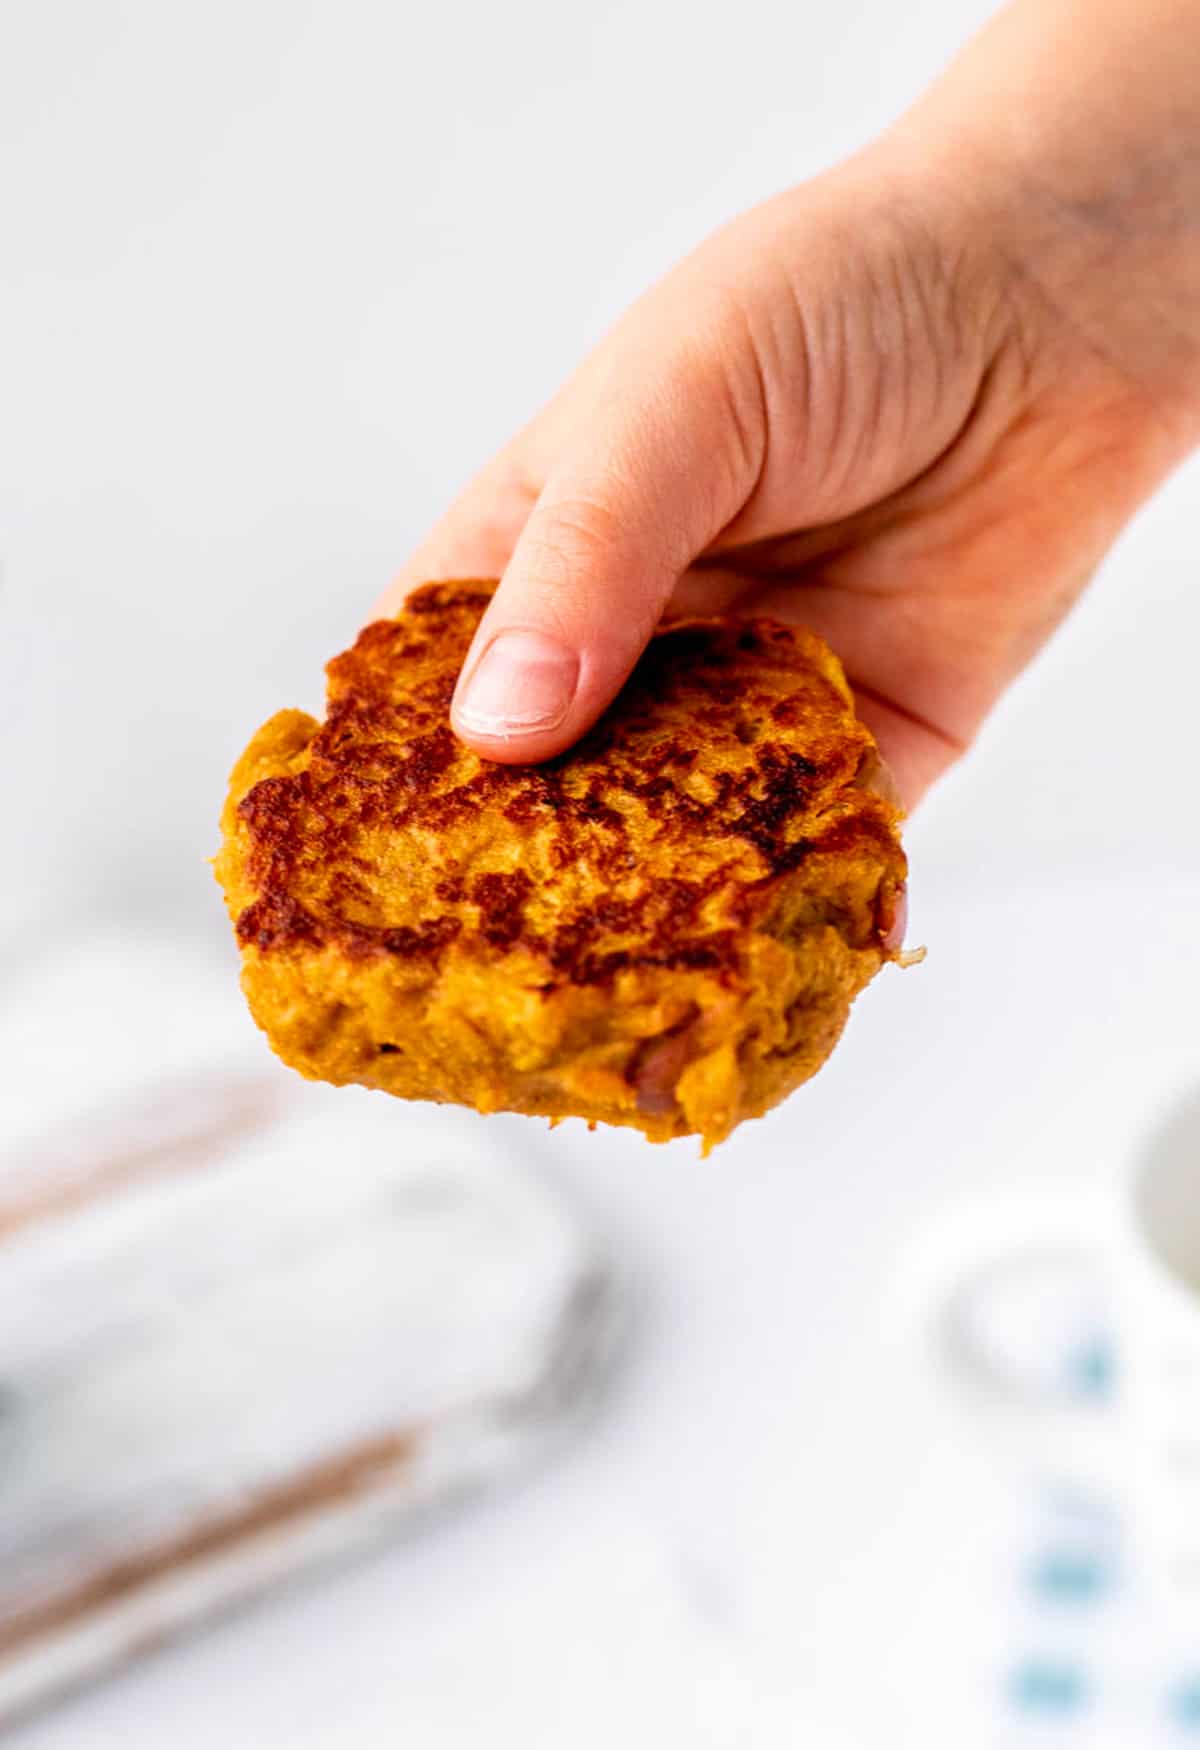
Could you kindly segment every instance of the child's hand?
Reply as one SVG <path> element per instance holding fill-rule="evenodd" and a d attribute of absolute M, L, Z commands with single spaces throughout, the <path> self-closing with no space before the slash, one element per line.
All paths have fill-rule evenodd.
<path fill-rule="evenodd" d="M 500 760 L 540 760 L 568 746 L 612 699 L 662 614 L 744 608 L 810 624 L 833 645 L 910 803 L 966 745 L 994 701 L 1070 607 L 1122 524 L 1196 437 L 1200 416 L 1200 240 L 1185 214 L 1200 207 L 1200 7 L 1177 0 L 1114 7 L 1103 42 L 1075 0 L 1030 0 L 1002 17 L 902 125 L 840 170 L 772 201 L 718 234 L 640 301 L 543 412 L 475 479 L 408 564 L 382 607 L 425 579 L 504 574 L 457 687 L 453 725 L 481 753 Z"/>

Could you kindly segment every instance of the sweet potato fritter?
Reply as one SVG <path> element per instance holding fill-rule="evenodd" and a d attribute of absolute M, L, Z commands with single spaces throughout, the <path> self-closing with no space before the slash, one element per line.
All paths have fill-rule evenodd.
<path fill-rule="evenodd" d="M 447 719 L 454 682 L 493 585 L 457 582 L 419 589 L 396 619 L 372 623 L 330 667 L 326 722 L 282 710 L 256 734 L 233 772 L 216 866 L 244 955 L 243 985 L 254 1015 L 282 1059 L 310 1078 L 382 1088 L 400 1096 L 635 1126 L 655 1141 L 698 1132 L 707 1148 L 812 1075 L 837 1042 L 853 999 L 886 960 L 900 958 L 906 864 L 871 734 L 858 720 L 838 661 L 816 636 L 769 620 L 698 619 L 660 630 L 613 707 L 574 750 L 542 766 L 489 764 L 455 740 Z"/>

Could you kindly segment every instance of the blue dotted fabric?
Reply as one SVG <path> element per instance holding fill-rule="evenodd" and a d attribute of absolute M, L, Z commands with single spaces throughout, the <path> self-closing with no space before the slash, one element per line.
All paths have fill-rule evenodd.
<path fill-rule="evenodd" d="M 1181 1678 L 1173 1687 L 1168 1697 L 1168 1712 L 1170 1720 L 1177 1728 L 1190 1734 L 1200 1741 L 1200 1664 L 1195 1673 Z M 1196 1629 L 1200 1638 L 1200 1623 Z"/>
<path fill-rule="evenodd" d="M 1187 1624 L 1173 1623 L 1169 1636 L 1158 1636 L 1142 1604 L 1137 1567 L 1117 1503 L 1091 1498 L 1067 1483 L 1055 1482 L 1038 1490 L 1010 1571 L 1012 1651 L 999 1665 L 996 1701 L 1009 1730 L 1004 1744 L 1050 1744 L 1089 1750 L 1094 1741 L 1128 1750 L 1178 1750 L 1200 1742 L 1200 1613 L 1194 1626 L 1194 1655 Z"/>
<path fill-rule="evenodd" d="M 1087 1672 L 1077 1664 L 1054 1661 L 1033 1654 L 1020 1662 L 1010 1674 L 1007 1687 L 1009 1702 L 1017 1713 L 1041 1717 L 1049 1715 L 1058 1718 L 1080 1714 L 1090 1699 L 1090 1682 Z"/>

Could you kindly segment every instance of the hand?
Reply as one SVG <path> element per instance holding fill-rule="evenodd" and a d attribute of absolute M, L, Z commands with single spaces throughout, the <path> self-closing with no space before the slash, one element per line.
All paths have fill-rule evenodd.
<path fill-rule="evenodd" d="M 1108 183 L 1103 140 L 1092 161 L 1078 149 L 1086 128 L 1030 128 L 1018 142 L 1000 119 L 1035 86 L 1053 8 L 1035 0 L 1005 15 L 905 122 L 847 165 L 752 212 L 711 239 L 632 309 L 552 402 L 480 473 L 412 557 L 380 608 L 391 613 L 411 586 L 433 578 L 503 576 L 460 677 L 452 719 L 461 738 L 494 760 L 541 760 L 570 745 L 611 701 L 661 617 L 738 609 L 811 625 L 835 648 L 909 804 L 966 747 L 994 701 L 1069 609 L 1124 522 L 1198 435 L 1200 325 L 1184 318 L 1196 288 L 1195 246 L 1166 236 L 1161 214 L 1180 193 L 1172 182 L 1121 202 Z M 1162 69 L 1149 69 L 1144 105 L 1161 102 Z M 1138 75 L 1124 74 L 1121 98 L 1136 112 Z M 1051 89 L 1047 111 L 1070 118 L 1070 105 Z M 1200 15 L 1192 5 L 1192 47 L 1200 43 Z M 1130 3 L 1129 30 L 1146 28 Z"/>

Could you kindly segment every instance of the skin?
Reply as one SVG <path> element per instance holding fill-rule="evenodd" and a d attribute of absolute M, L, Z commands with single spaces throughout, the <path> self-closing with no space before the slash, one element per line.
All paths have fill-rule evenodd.
<path fill-rule="evenodd" d="M 836 649 L 909 805 L 966 749 L 991 706 L 1073 605 L 1124 523 L 1200 438 L 1200 0 L 1021 0 L 997 17 L 911 113 L 850 162 L 751 211 L 715 235 L 635 304 L 550 403 L 482 470 L 412 556 L 376 611 L 394 613 L 409 589 L 431 578 L 502 576 L 459 681 L 452 714 L 456 733 L 488 758 L 536 762 L 567 748 L 608 704 L 663 616 L 721 611 L 763 612 L 813 627 Z"/>

